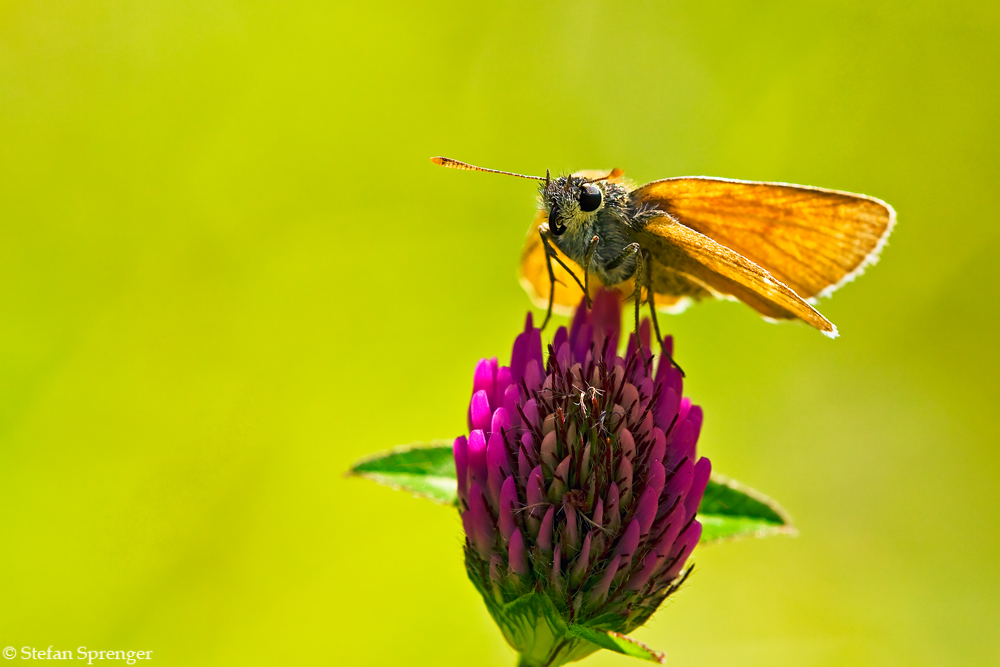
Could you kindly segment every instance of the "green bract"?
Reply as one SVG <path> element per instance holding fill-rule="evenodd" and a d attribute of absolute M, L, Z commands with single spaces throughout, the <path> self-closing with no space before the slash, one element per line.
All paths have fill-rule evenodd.
<path fill-rule="evenodd" d="M 700 545 L 751 537 L 763 537 L 780 534 L 793 535 L 797 533 L 790 516 L 776 501 L 753 489 L 714 472 L 699 507 L 698 518 L 704 527 Z M 376 454 L 356 463 L 349 471 L 348 475 L 364 477 L 378 483 L 440 504 L 453 505 L 457 499 L 457 487 L 451 442 L 436 440 L 425 443 L 414 443 Z"/>

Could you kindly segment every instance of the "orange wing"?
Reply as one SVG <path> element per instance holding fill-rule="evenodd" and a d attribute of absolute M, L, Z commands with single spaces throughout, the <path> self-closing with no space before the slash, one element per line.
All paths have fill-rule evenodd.
<path fill-rule="evenodd" d="M 651 220 L 639 237 L 641 246 L 650 252 L 655 287 L 657 276 L 674 273 L 687 278 L 719 296 L 732 296 L 749 305 L 766 317 L 777 319 L 801 319 L 832 337 L 837 337 L 837 329 L 798 294 L 767 271 L 745 257 L 668 216 L 661 216 Z"/>
<path fill-rule="evenodd" d="M 701 177 L 682 177 L 654 181 L 632 192 L 633 200 L 664 210 L 677 218 L 683 224 L 757 264 L 800 296 L 811 301 L 829 294 L 862 273 L 865 267 L 875 262 L 895 223 L 895 211 L 888 204 L 872 197 L 805 186 Z"/>

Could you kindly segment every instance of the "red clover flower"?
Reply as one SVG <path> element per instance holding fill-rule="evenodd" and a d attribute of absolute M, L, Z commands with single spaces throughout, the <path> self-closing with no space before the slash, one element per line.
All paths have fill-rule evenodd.
<path fill-rule="evenodd" d="M 555 666 L 584 657 L 600 647 L 565 631 L 571 626 L 626 634 L 643 623 L 691 572 L 686 563 L 703 530 L 695 516 L 712 471 L 708 458 L 696 458 L 696 445 L 702 422 L 702 410 L 682 396 L 682 373 L 668 361 L 673 341 L 667 337 L 660 363 L 651 366 L 648 320 L 629 339 L 624 357 L 617 355 L 621 316 L 618 294 L 601 290 L 590 311 L 581 303 L 569 329 L 558 328 L 543 360 L 541 333 L 528 314 L 524 331 L 515 339 L 510 366 L 499 366 L 496 358 L 481 360 L 476 367 L 468 415 L 469 435 L 456 438 L 453 449 L 458 485 L 458 502 L 465 533 L 466 571 L 523 666 Z"/>

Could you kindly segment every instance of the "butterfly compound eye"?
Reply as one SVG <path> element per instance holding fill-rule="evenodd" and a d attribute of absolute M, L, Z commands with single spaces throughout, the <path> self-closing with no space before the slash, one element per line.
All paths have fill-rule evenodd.
<path fill-rule="evenodd" d="M 581 211 L 586 212 L 592 212 L 598 209 L 602 202 L 602 193 L 599 187 L 593 184 L 586 184 L 580 187 L 579 204 Z"/>

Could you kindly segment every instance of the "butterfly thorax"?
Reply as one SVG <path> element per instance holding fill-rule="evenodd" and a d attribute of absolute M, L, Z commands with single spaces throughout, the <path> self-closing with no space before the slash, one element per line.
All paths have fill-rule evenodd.
<path fill-rule="evenodd" d="M 549 215 L 548 229 L 554 243 L 564 254 L 582 267 L 586 265 L 587 254 L 592 240 L 596 235 L 599 239 L 589 271 L 607 285 L 616 285 L 630 278 L 635 273 L 636 257 L 629 257 L 612 268 L 608 268 L 628 245 L 634 241 L 631 225 L 629 190 L 620 185 L 604 181 L 592 182 L 578 176 L 567 176 L 554 179 L 540 188 L 541 202 Z M 600 190 L 600 203 L 596 210 L 584 210 L 596 202 L 593 196 L 595 186 Z M 588 201 L 588 190 L 592 198 Z"/>

